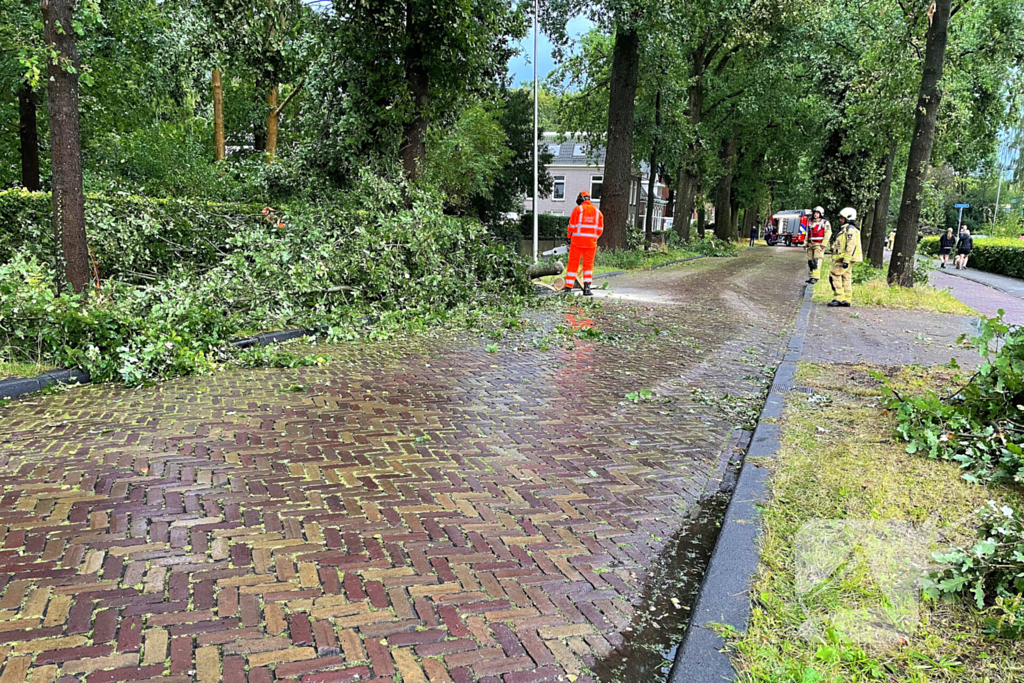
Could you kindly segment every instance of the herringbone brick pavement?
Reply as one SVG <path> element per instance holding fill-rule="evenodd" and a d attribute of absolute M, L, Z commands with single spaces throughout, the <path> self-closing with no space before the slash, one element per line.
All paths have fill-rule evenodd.
<path fill-rule="evenodd" d="M 608 300 L 593 317 L 605 340 L 572 339 L 543 351 L 535 332 L 505 339 L 495 354 L 478 338 L 448 335 L 395 346 L 338 348 L 330 366 L 295 370 L 239 370 L 136 389 L 100 385 L 14 403 L 0 411 L 0 682 L 165 680 L 232 683 L 380 681 L 521 683 L 589 679 L 594 658 L 613 656 L 635 613 L 645 572 L 698 496 L 722 476 L 722 449 L 734 425 L 709 396 L 750 394 L 779 360 L 797 306 L 801 257 L 795 253 L 772 257 L 757 249 L 741 257 L 630 277 L 620 283 L 624 292 L 646 287 L 669 295 L 658 306 Z M 653 399 L 635 403 L 623 397 L 644 388 Z M 585 310 L 562 321 L 579 327 Z"/>

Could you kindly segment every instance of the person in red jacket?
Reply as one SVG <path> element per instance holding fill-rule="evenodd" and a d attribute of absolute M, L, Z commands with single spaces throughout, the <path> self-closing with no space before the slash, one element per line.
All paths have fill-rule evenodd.
<path fill-rule="evenodd" d="M 589 191 L 582 191 L 576 200 L 577 206 L 573 211 L 569 222 L 568 231 L 570 246 L 565 284 L 565 291 L 571 294 L 577 277 L 582 276 L 584 296 L 592 296 L 591 288 L 594 262 L 599 238 L 603 232 L 603 214 L 592 204 Z M 582 268 L 580 273 L 580 262 L 582 261 Z"/>

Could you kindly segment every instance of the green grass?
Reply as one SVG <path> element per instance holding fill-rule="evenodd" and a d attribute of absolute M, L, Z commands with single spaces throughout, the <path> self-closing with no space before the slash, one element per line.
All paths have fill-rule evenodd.
<path fill-rule="evenodd" d="M 794 547 L 798 531 L 813 520 L 886 520 L 936 524 L 946 546 L 967 541 L 972 531 L 971 514 L 989 499 L 1019 501 L 1019 492 L 966 483 L 956 465 L 907 454 L 903 445 L 893 438 L 894 421 L 881 406 L 882 392 L 864 367 L 801 364 L 797 384 L 812 387 L 814 395 L 791 393 L 783 420 L 782 446 L 778 459 L 765 463 L 774 470 L 769 503 L 763 508 L 762 556 L 751 593 L 755 597 L 749 630 L 730 643 L 743 683 L 796 683 L 885 681 L 889 683 L 964 682 L 992 683 L 1024 680 L 1024 643 L 986 638 L 978 611 L 963 603 L 924 603 L 919 625 L 904 632 L 903 639 L 887 647 L 857 644 L 838 628 L 835 615 L 844 610 L 885 607 L 880 586 L 862 562 L 853 561 L 831 581 L 819 582 L 813 591 L 797 591 Z M 898 370 L 895 379 L 905 391 L 953 384 L 953 370 L 906 368 Z M 808 632 L 799 630 L 809 619 L 823 626 Z"/>
<path fill-rule="evenodd" d="M 935 288 L 929 285 L 916 285 L 912 288 L 889 287 L 883 277 L 853 284 L 853 305 L 858 306 L 872 306 L 896 309 L 912 309 L 972 316 L 978 316 L 977 312 L 961 302 L 948 291 Z M 814 288 L 813 302 L 829 302 L 834 298 L 828 276 L 832 261 L 826 258 L 822 265 L 822 277 Z"/>
<path fill-rule="evenodd" d="M 28 378 L 33 377 L 53 368 L 44 364 L 38 363 L 20 363 L 0 361 L 0 380 L 13 377 L 18 378 Z"/>

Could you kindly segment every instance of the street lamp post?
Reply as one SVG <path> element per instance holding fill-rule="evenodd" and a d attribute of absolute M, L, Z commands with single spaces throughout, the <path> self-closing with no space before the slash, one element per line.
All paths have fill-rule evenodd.
<path fill-rule="evenodd" d="M 539 133 L 538 75 L 537 71 L 538 51 L 538 28 L 539 0 L 534 1 L 534 19 L 533 82 L 534 116 L 533 128 L 534 140 L 533 208 L 533 244 L 532 253 L 534 262 L 538 262 L 539 220 L 539 196 Z"/>

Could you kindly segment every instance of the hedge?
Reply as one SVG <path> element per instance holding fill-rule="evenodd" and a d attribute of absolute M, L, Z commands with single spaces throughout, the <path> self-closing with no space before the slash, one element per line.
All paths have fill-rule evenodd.
<path fill-rule="evenodd" d="M 569 224 L 569 217 L 550 214 L 540 214 L 538 222 L 538 227 L 539 239 L 549 239 L 566 238 Z M 526 213 L 521 216 L 521 233 L 524 238 L 532 239 L 533 233 L 533 213 Z"/>
<path fill-rule="evenodd" d="M 102 278 L 115 278 L 128 282 L 148 281 L 167 274 L 179 266 L 213 266 L 225 253 L 228 238 L 242 230 L 251 230 L 263 221 L 260 205 L 223 204 L 171 199 L 156 199 L 132 196 L 114 197 L 87 193 L 85 202 L 86 228 L 90 248 Z M 16 254 L 31 256 L 45 263 L 53 263 L 55 254 L 50 193 L 33 193 L 18 188 L 0 192 L 0 263 L 10 262 Z"/>
<path fill-rule="evenodd" d="M 973 242 L 973 249 L 969 263 L 972 268 L 988 272 L 1024 279 L 1024 240 L 1017 238 L 976 238 Z M 937 255 L 939 248 L 939 237 L 928 237 L 923 239 L 919 245 L 919 249 L 923 254 Z"/>

